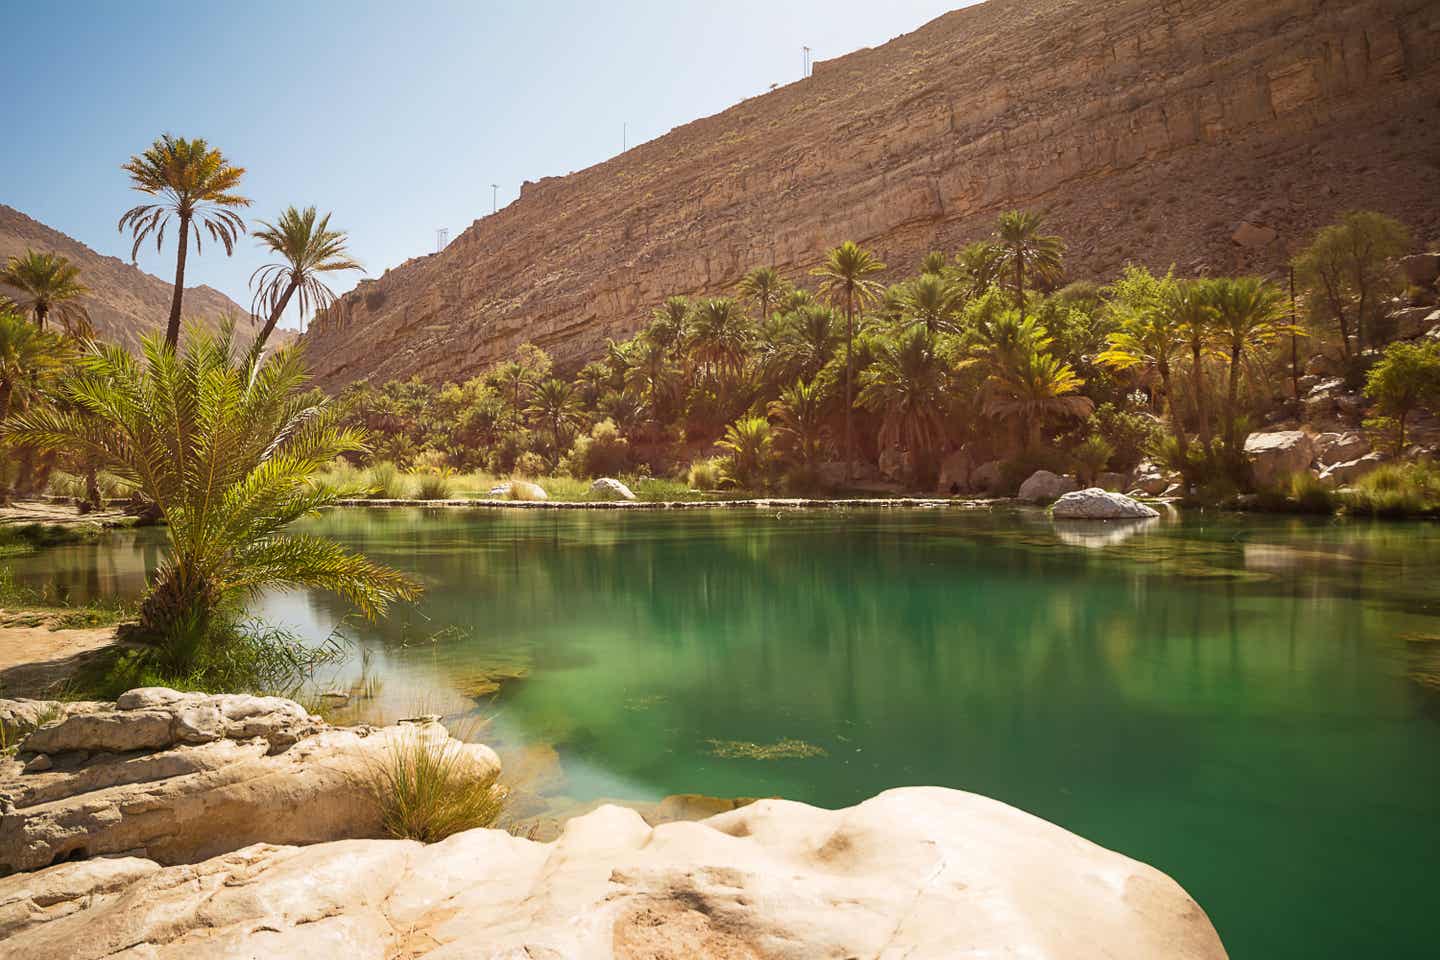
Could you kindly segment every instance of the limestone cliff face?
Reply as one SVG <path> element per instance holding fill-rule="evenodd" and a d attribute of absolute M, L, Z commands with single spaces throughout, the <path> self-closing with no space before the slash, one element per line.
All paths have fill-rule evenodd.
<path fill-rule="evenodd" d="M 169 314 L 173 285 L 117 258 L 104 255 L 10 207 L 0 204 L 0 262 L 29 249 L 65 256 L 81 270 L 80 280 L 92 291 L 83 301 L 95 329 L 102 337 L 136 348 L 142 335 L 165 331 Z M 243 336 L 249 334 L 248 310 L 209 286 L 187 287 L 183 303 L 184 317 L 195 318 L 213 329 L 226 314 L 239 319 L 238 332 Z M 0 285 L 0 296 L 15 293 Z"/>
<path fill-rule="evenodd" d="M 1129 260 L 1191 272 L 1277 268 L 1307 233 L 1350 207 L 1374 208 L 1404 218 L 1425 238 L 1440 234 L 1440 4 L 1426 0 L 993 0 L 951 13 L 887 44 L 816 65 L 813 76 L 682 127 L 590 169 L 526 185 L 518 202 L 473 224 L 440 254 L 414 259 L 359 287 L 311 327 L 309 352 L 324 385 L 412 375 L 436 382 L 472 376 L 528 339 L 564 362 L 596 356 L 607 338 L 628 336 L 667 294 L 711 295 L 728 291 L 746 268 L 769 262 L 801 278 L 833 244 L 851 238 L 872 247 L 898 273 L 912 271 L 921 254 L 989 235 L 996 213 L 1015 205 L 1048 211 L 1052 227 L 1068 239 L 1070 277 L 1104 277 Z M 1232 241 L 1237 224 L 1248 221 L 1274 230 L 1273 243 L 1243 247 Z"/>

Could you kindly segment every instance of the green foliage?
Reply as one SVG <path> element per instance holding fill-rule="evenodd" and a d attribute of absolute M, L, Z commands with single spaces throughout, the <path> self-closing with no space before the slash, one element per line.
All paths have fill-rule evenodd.
<path fill-rule="evenodd" d="M 687 473 L 687 484 L 689 488 L 705 492 L 717 490 L 720 486 L 723 475 L 722 461 L 719 457 L 693 462 L 689 467 Z"/>
<path fill-rule="evenodd" d="M 274 224 L 261 220 L 255 237 L 267 251 L 278 256 L 279 261 L 258 268 L 251 276 L 250 283 L 255 289 L 251 313 L 267 315 L 266 323 L 257 337 L 257 346 L 263 346 L 289 303 L 295 298 L 302 317 L 314 311 L 324 310 L 335 301 L 335 295 L 321 278 L 326 273 L 356 270 L 363 272 L 363 266 L 348 254 L 344 232 L 329 229 L 330 214 L 319 217 L 314 205 L 302 211 L 292 205 L 282 212 Z"/>
<path fill-rule="evenodd" d="M 342 453 L 363 449 L 363 435 L 338 426 L 327 404 L 299 391 L 306 377 L 299 353 L 285 349 L 266 359 L 256 352 L 238 356 L 227 333 L 218 338 L 198 334 L 181 354 L 156 339 L 145 340 L 139 359 L 117 346 L 92 345 L 62 384 L 64 407 L 28 411 L 8 421 L 3 433 L 11 440 L 45 449 L 80 450 L 92 455 L 138 489 L 165 518 L 168 548 L 141 609 L 137 635 L 167 650 L 171 669 L 184 669 L 206 640 L 212 615 L 224 604 L 240 601 L 272 586 L 304 585 L 337 592 L 369 616 L 380 613 L 392 602 L 416 596 L 419 588 L 402 576 L 322 538 L 283 532 L 292 523 L 356 492 L 325 487 L 313 479 Z"/>
<path fill-rule="evenodd" d="M 1384 465 L 1360 478 L 1343 497 L 1347 512 L 1380 517 L 1398 517 L 1432 515 L 1440 515 L 1440 466 L 1431 461 Z"/>
<path fill-rule="evenodd" d="M 1349 359 L 1354 351 L 1352 337 L 1361 352 L 1383 334 L 1381 319 L 1384 315 L 1386 301 L 1401 290 L 1401 277 L 1394 260 L 1410 250 L 1412 241 L 1408 230 L 1401 223 L 1376 212 L 1357 211 L 1346 214 L 1338 223 L 1323 228 L 1294 261 L 1296 278 L 1312 327 L 1325 332 L 1335 331 L 1344 358 Z"/>
<path fill-rule="evenodd" d="M 773 435 L 769 421 L 762 417 L 747 417 L 727 426 L 724 437 L 717 444 L 731 453 L 721 461 L 721 483 L 747 490 L 762 491 L 768 487 L 774 466 Z"/>
<path fill-rule="evenodd" d="M 1263 489 L 1258 492 L 1258 507 L 1267 512 L 1282 512 L 1323 515 L 1333 515 L 1341 505 L 1341 498 L 1314 474 L 1303 470 L 1282 479 L 1274 488 Z"/>
<path fill-rule="evenodd" d="M 1380 413 L 1394 422 L 1395 449 L 1403 449 L 1406 441 L 1406 419 L 1421 407 L 1440 412 L 1440 342 L 1393 343 L 1386 348 L 1381 358 L 1369 371 L 1366 378 L 1365 395 L 1375 403 Z"/>
<path fill-rule="evenodd" d="M 79 280 L 79 268 L 58 254 L 28 250 L 23 256 L 12 256 L 0 271 L 0 287 L 8 287 L 18 296 L 15 306 L 31 315 L 37 328 L 43 331 L 49 319 L 57 320 L 68 336 L 80 338 L 94 335 L 87 312 L 80 299 L 90 292 Z"/>
<path fill-rule="evenodd" d="M 1102 436 L 1095 434 L 1086 438 L 1071 451 L 1078 478 L 1082 486 L 1088 486 L 1094 483 L 1097 474 L 1105 470 L 1115 452 L 1114 446 Z"/>
<path fill-rule="evenodd" d="M 1113 403 L 1104 403 L 1097 407 L 1085 423 L 1085 433 L 1098 436 L 1112 447 L 1111 462 L 1118 471 L 1128 471 L 1133 469 L 1156 449 L 1165 437 L 1164 431 L 1152 416 L 1138 411 L 1124 409 Z"/>
<path fill-rule="evenodd" d="M 364 485 L 371 496 L 381 499 L 403 500 L 411 498 L 412 489 L 411 485 L 394 463 L 387 460 L 375 464 L 367 471 Z"/>
<path fill-rule="evenodd" d="M 415 498 L 421 500 L 440 500 L 449 499 L 452 495 L 452 483 L 453 471 L 447 468 L 424 470 L 419 475 L 415 485 Z"/>
<path fill-rule="evenodd" d="M 595 423 L 588 435 L 577 438 L 564 465 L 571 475 L 580 478 L 589 478 L 605 476 L 615 477 L 627 471 L 630 466 L 630 452 L 628 443 L 613 420 L 607 418 Z"/>
<path fill-rule="evenodd" d="M 508 794 L 497 782 L 498 770 L 483 763 L 436 724 L 412 725 L 388 749 L 384 759 L 377 763 L 370 776 L 370 787 L 381 812 L 382 826 L 391 837 L 435 843 L 462 831 L 493 826 L 504 811 Z"/>

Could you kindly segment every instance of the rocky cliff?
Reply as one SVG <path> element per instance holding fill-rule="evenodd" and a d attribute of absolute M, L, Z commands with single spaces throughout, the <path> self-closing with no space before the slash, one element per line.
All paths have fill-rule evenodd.
<path fill-rule="evenodd" d="M 0 204 L 0 262 L 29 249 L 63 255 L 81 268 L 81 281 L 92 291 L 83 301 L 100 336 L 134 347 L 142 335 L 158 331 L 163 334 L 170 310 L 172 284 L 114 257 L 104 255 L 10 207 Z M 248 316 L 248 310 L 209 286 L 187 288 L 183 304 L 185 317 L 196 319 L 213 328 L 223 316 L 231 315 L 242 321 Z M 241 321 L 239 331 L 247 335 L 251 325 Z M 0 286 L 0 297 L 15 293 Z"/>
<path fill-rule="evenodd" d="M 526 184 L 517 203 L 477 221 L 440 254 L 414 259 L 357 288 L 311 329 L 310 354 L 323 384 L 334 387 L 359 378 L 421 377 L 436 382 L 470 376 L 528 339 L 568 362 L 596 355 L 607 337 L 628 336 L 666 295 L 727 292 L 747 267 L 770 262 L 799 278 L 841 239 L 862 241 L 900 272 L 931 248 L 950 249 L 989 233 L 996 213 L 1017 206 L 1044 210 L 1070 244 L 1070 277 L 1105 277 L 1129 259 L 1188 272 L 1278 268 L 1310 231 L 1347 209 L 1366 206 L 1400 216 L 1430 239 L 1440 233 L 1440 141 L 1440 4 L 1427 0 L 993 0 L 950 13 L 890 43 L 817 64 L 813 76 L 682 127 L 580 173 Z"/>

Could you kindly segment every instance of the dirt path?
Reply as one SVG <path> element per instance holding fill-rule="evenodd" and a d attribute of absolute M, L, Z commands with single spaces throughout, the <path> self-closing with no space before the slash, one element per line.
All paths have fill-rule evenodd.
<path fill-rule="evenodd" d="M 0 611 L 0 697 L 43 697 L 70 676 L 83 664 L 116 642 L 114 626 L 77 629 L 51 629 L 51 615 L 44 612 Z"/>

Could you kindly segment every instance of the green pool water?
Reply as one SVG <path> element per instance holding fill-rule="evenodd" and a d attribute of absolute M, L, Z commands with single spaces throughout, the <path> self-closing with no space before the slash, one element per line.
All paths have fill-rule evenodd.
<path fill-rule="evenodd" d="M 1053 524 L 1041 511 L 915 511 L 658 513 L 342 510 L 306 524 L 421 578 L 429 590 L 424 601 L 377 626 L 348 627 L 392 704 L 441 704 L 447 713 L 493 671 L 529 674 L 478 703 L 504 753 L 530 743 L 554 745 L 564 777 L 547 788 L 577 801 L 606 797 L 640 801 L 675 793 L 785 797 L 838 807 L 900 784 L 938 784 L 987 794 L 1167 871 L 1204 905 L 1234 958 L 1435 957 L 1440 825 L 1440 641 L 1440 594 L 1440 526 L 1190 515 L 1134 527 Z M 49 551 L 16 564 L 18 578 L 85 594 L 136 591 L 157 555 L 153 530 Z M 320 638 L 343 621 L 344 605 L 325 597 L 293 592 L 262 598 L 256 612 Z M 825 754 L 772 760 L 722 756 L 730 742 L 770 745 L 790 738 Z M 336 670 L 342 687 L 361 671 L 360 657 Z"/>

